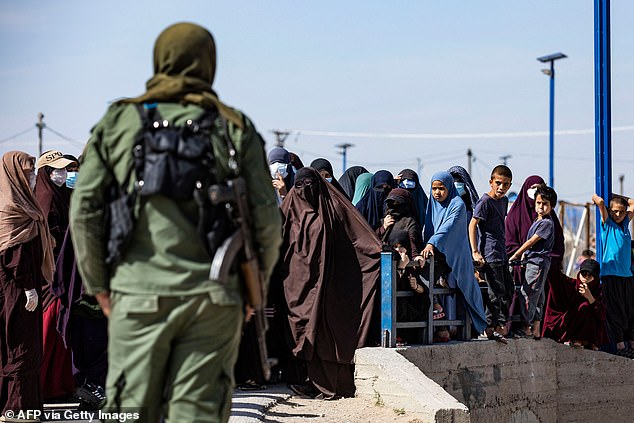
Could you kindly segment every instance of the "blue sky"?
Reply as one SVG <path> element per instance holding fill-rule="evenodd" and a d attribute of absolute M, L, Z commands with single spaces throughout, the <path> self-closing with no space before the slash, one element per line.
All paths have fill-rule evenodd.
<path fill-rule="evenodd" d="M 43 112 L 49 127 L 74 141 L 68 142 L 49 130 L 44 132 L 44 148 L 78 154 L 91 129 L 113 99 L 140 94 L 152 71 L 152 46 L 157 35 L 169 24 L 186 20 L 204 25 L 215 35 L 218 52 L 218 69 L 214 87 L 224 101 L 247 112 L 267 141 L 267 150 L 275 144 L 271 129 L 292 129 L 286 148 L 299 154 L 306 165 L 319 155 L 332 160 L 337 177 L 341 174 L 341 158 L 335 145 L 348 141 L 356 145 L 348 151 L 348 165 L 363 165 L 372 171 L 384 168 L 395 172 L 422 164 L 422 179 L 427 189 L 431 173 L 458 164 L 466 167 L 466 150 L 471 147 L 475 156 L 472 175 L 480 191 L 486 190 L 489 171 L 506 154 L 514 174 L 514 189 L 531 173 L 548 177 L 548 137 L 402 139 L 383 137 L 335 137 L 310 135 L 307 131 L 385 134 L 404 133 L 414 134 L 517 133 L 548 130 L 548 81 L 535 57 L 560 51 L 570 56 L 556 64 L 556 130 L 592 129 L 594 125 L 593 0 L 470 1 L 258 1 L 120 1 L 98 2 L 74 1 L 41 2 L 37 1 L 0 2 L 0 141 L 34 126 L 38 112 Z M 612 0 L 612 126 L 634 126 L 634 105 L 630 95 L 634 82 L 633 41 L 634 1 Z M 563 199 L 580 202 L 589 200 L 594 188 L 594 135 L 590 134 L 556 136 L 555 187 Z M 625 191 L 634 194 L 634 129 L 613 133 L 614 189 L 618 190 L 618 175 L 625 174 Z M 37 154 L 37 132 L 33 129 L 18 137 L 0 143 L 0 154 L 15 148 Z"/>

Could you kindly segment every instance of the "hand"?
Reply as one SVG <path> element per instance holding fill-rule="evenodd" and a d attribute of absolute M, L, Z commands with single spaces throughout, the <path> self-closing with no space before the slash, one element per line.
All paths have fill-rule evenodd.
<path fill-rule="evenodd" d="M 108 318 L 110 314 L 111 310 L 110 292 L 108 291 L 103 291 L 96 294 L 95 297 L 100 306 L 105 317 Z"/>
<path fill-rule="evenodd" d="M 416 293 L 420 294 L 424 292 L 424 288 L 419 284 L 418 283 L 418 279 L 414 276 L 409 276 L 409 280 L 410 288 Z"/>
<path fill-rule="evenodd" d="M 402 247 L 398 247 L 397 251 L 399 254 L 401 259 L 398 267 L 401 268 L 405 268 L 410 261 L 410 260 L 407 254 L 407 250 L 404 247 L 400 246 Z"/>
<path fill-rule="evenodd" d="M 426 259 L 429 257 L 434 255 L 433 251 L 433 247 L 434 248 L 432 244 L 427 244 L 423 251 L 421 253 L 422 257 Z"/>
<path fill-rule="evenodd" d="M 283 179 L 279 173 L 277 173 L 277 179 L 272 180 L 272 184 L 274 188 L 278 191 L 280 195 L 286 195 L 286 189 L 285 184 Z"/>
<path fill-rule="evenodd" d="M 578 291 L 591 305 L 595 300 L 595 299 L 590 291 L 587 286 L 587 283 L 581 283 L 579 286 Z"/>
<path fill-rule="evenodd" d="M 522 258 L 516 253 L 512 255 L 509 259 L 509 261 L 518 261 Z"/>
<path fill-rule="evenodd" d="M 395 223 L 395 218 L 388 214 L 384 219 L 383 222 L 383 228 L 386 230 Z"/>
<path fill-rule="evenodd" d="M 414 260 L 420 262 L 418 263 L 422 266 L 424 266 L 425 262 L 425 260 L 423 256 L 421 255 L 417 255 L 419 256 L 414 257 Z"/>
<path fill-rule="evenodd" d="M 255 308 L 248 304 L 249 303 L 245 304 L 245 316 L 244 323 L 248 323 L 251 319 L 252 317 L 255 313 Z"/>
<path fill-rule="evenodd" d="M 479 268 L 485 264 L 485 260 L 479 251 L 473 251 L 472 253 L 473 261 L 478 263 Z"/>
<path fill-rule="evenodd" d="M 39 300 L 38 295 L 35 289 L 30 289 L 32 290 L 25 290 L 26 300 L 25 309 L 30 312 L 34 311 L 36 308 L 38 304 Z"/>

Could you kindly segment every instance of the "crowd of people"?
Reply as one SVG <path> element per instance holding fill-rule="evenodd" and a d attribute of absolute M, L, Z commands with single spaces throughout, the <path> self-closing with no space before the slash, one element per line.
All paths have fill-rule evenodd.
<path fill-rule="evenodd" d="M 228 420 L 234 374 L 243 389 L 258 389 L 265 381 L 249 334 L 254 324 L 236 272 L 223 281 L 209 279 L 210 262 L 227 236 L 223 211 L 200 197 L 201 189 L 238 176 L 246 180 L 255 243 L 266 290 L 269 327 L 266 341 L 270 356 L 277 358 L 273 379 L 287 382 L 295 393 L 315 398 L 333 399 L 355 395 L 353 356 L 356 348 L 379 345 L 380 254 L 389 250 L 398 264 L 398 288 L 413 291 L 396 305 L 399 320 L 421 320 L 432 306 L 434 319 L 454 320 L 468 315 L 475 334 L 505 344 L 511 337 L 550 338 L 575 348 L 606 349 L 612 344 L 617 354 L 634 359 L 634 285 L 629 224 L 634 215 L 634 199 L 592 197 L 602 216 L 600 263 L 589 257 L 580 262 L 574 279 L 563 274 L 564 235 L 556 214 L 557 194 L 540 176 L 528 176 L 511 206 L 506 195 L 514 181 L 511 169 L 501 164 L 491 171 L 489 191 L 479 196 L 468 172 L 458 165 L 435 173 L 427 183 L 413 170 L 371 172 L 360 166 L 349 167 L 338 179 L 330 162 L 322 157 L 305 166 L 298 155 L 276 146 L 265 157 L 262 139 L 246 115 L 221 103 L 211 86 L 215 71 L 215 45 L 210 32 L 194 24 L 176 24 L 166 29 L 154 44 L 155 73 L 143 95 L 115 102 L 94 129 L 81 159 L 52 150 L 36 158 L 17 150 L 3 154 L 0 179 L 0 410 L 40 410 L 44 400 L 73 397 L 88 409 L 142 407 L 142 421 L 194 421 L 194 416 L 215 416 L 204 421 Z M 436 328 L 436 343 L 461 336 L 450 324 Z M 453 289 L 454 294 L 427 296 L 430 283 Z M 420 331 L 410 329 L 402 334 L 411 344 L 421 342 Z M 114 241 L 126 241 L 117 258 L 108 255 Z M 110 237 L 113 229 L 129 230 L 123 240 Z M 434 260 L 435 277 L 429 282 L 428 261 Z M 173 131 L 170 121 L 187 126 L 188 130 Z"/>
<path fill-rule="evenodd" d="M 364 292 L 377 281 L 374 273 L 360 274 L 362 281 L 358 282 L 340 268 L 358 267 L 358 261 L 343 257 L 347 247 L 365 253 L 372 244 L 375 266 L 379 251 L 393 251 L 398 265 L 398 288 L 412 291 L 414 296 L 398 298 L 396 314 L 399 321 L 421 321 L 427 316 L 427 307 L 433 307 L 433 318 L 455 320 L 461 313 L 470 317 L 476 335 L 506 344 L 510 338 L 527 337 L 537 340 L 544 336 L 577 348 L 606 349 L 613 345 L 619 355 L 634 357 L 634 301 L 629 289 L 633 286 L 629 223 L 634 213 L 634 201 L 613 194 L 608 207 L 596 194 L 593 199 L 603 217 L 601 258 L 603 268 L 585 251 L 574 278 L 567 277 L 562 270 L 564 234 L 554 209 L 558 194 L 537 175 L 529 176 L 523 183 L 515 201 L 510 206 L 507 196 L 513 177 L 510 169 L 502 164 L 493 168 L 489 182 L 490 191 L 479 196 L 467 170 L 459 166 L 433 174 L 426 194 L 415 171 L 406 168 L 395 176 L 385 169 L 372 173 L 359 166 L 351 167 L 337 180 L 327 159 L 317 159 L 306 169 L 296 155 L 276 146 L 268 155 L 271 175 L 283 216 L 283 241 L 279 274 L 273 273 L 271 287 L 277 294 L 270 305 L 286 316 L 275 329 L 277 334 L 285 330 L 293 335 L 286 339 L 293 369 L 281 369 L 292 375 L 293 389 L 308 395 L 347 395 L 345 390 L 327 389 L 312 375 L 298 374 L 295 359 L 310 366 L 316 360 L 347 360 L 352 357 L 334 357 L 343 345 L 359 345 L 356 337 L 337 335 L 338 326 L 349 319 L 350 306 L 357 303 L 341 304 L 341 290 L 352 294 L 351 283 Z M 425 261 L 430 258 L 434 259 L 436 274 L 433 282 L 436 286 L 455 288 L 457 294 L 428 297 Z M 327 347 L 333 356 L 323 359 L 315 354 L 298 354 L 306 341 L 296 333 L 312 330 L 310 348 L 319 351 Z M 461 336 L 454 326 L 438 326 L 434 338 L 437 343 Z M 422 342 L 422 330 L 398 329 L 400 341 L 414 344 Z M 336 222 L 356 223 L 355 239 L 344 231 L 334 229 Z M 378 332 L 370 332 L 364 345 L 376 345 Z M 298 306 L 311 311 L 311 315 L 296 313 Z M 308 172 L 312 173 L 309 192 L 305 184 Z M 323 244 L 322 248 L 309 247 L 303 243 Z M 356 317 L 367 316 L 366 309 Z"/>

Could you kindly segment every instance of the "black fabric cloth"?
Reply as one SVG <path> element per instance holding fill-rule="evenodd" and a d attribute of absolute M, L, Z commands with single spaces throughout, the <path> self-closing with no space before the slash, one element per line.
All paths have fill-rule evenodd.
<path fill-rule="evenodd" d="M 448 169 L 448 171 L 453 177 L 455 182 L 461 182 L 465 184 L 465 189 L 467 193 L 461 196 L 461 197 L 465 204 L 467 209 L 467 224 L 469 223 L 473 215 L 474 208 L 479 198 L 480 198 L 471 178 L 468 172 L 462 166 L 454 166 Z"/>
<path fill-rule="evenodd" d="M 395 219 L 395 224 L 385 229 L 383 225 L 383 218 L 381 221 L 381 225 L 377 228 L 376 233 L 383 243 L 393 247 L 398 244 L 406 248 L 408 256 L 412 258 L 419 255 L 422 250 L 422 233 L 421 228 L 417 221 L 412 215 L 412 210 L 411 195 L 408 190 L 400 188 L 394 188 L 388 195 L 384 203 L 384 216 L 390 215 Z M 407 242 L 403 242 L 403 233 L 405 233 Z"/>
<path fill-rule="evenodd" d="M 607 322 L 611 338 L 616 343 L 623 342 L 626 340 L 634 341 L 634 277 L 604 276 L 601 278 L 607 311 Z"/>
<path fill-rule="evenodd" d="M 364 167 L 360 166 L 352 166 L 346 170 L 338 181 L 342 187 L 346 194 L 348 198 L 352 199 L 354 197 L 356 182 L 358 176 L 364 173 L 370 173 Z"/>
<path fill-rule="evenodd" d="M 40 238 L 37 237 L 27 242 L 10 248 L 0 253 L 0 407 L 3 416 L 8 409 L 16 412 L 23 410 L 41 410 L 43 405 L 40 384 L 40 368 L 42 357 L 42 307 L 40 302 L 34 311 L 30 312 L 25 309 L 26 299 L 24 289 L 35 289 L 41 299 L 41 287 L 44 280 L 39 271 L 43 255 Z M 25 280 L 24 274 L 30 275 L 30 282 Z M 16 274 L 22 281 L 16 284 Z M 34 273 L 29 269 L 38 269 Z"/>
<path fill-rule="evenodd" d="M 314 385 L 327 397 L 350 395 L 349 386 L 354 383 L 350 369 L 355 350 L 367 344 L 374 324 L 378 321 L 377 309 L 381 244 L 372 230 L 343 195 L 323 179 L 316 170 L 308 167 L 298 171 L 294 186 L 280 208 L 284 217 L 283 232 L 283 266 L 281 271 L 292 337 L 292 351 L 295 356 L 306 361 L 310 368 L 324 368 L 329 362 L 349 367 L 341 373 L 338 365 L 336 376 L 327 372 L 309 371 Z"/>
<path fill-rule="evenodd" d="M 368 223 L 373 230 L 379 227 L 381 219 L 383 218 L 384 203 L 389 193 L 395 186 L 395 182 L 392 173 L 386 170 L 380 170 L 373 175 L 371 182 L 371 188 L 355 206 Z"/>
<path fill-rule="evenodd" d="M 412 189 L 408 189 L 412 197 L 413 213 L 418 222 L 420 227 L 423 228 L 425 221 L 425 217 L 428 199 L 428 197 L 420 183 L 419 175 L 413 169 L 403 169 L 399 174 L 401 181 L 407 179 L 415 182 L 416 186 Z"/>
<path fill-rule="evenodd" d="M 352 197 L 348 195 L 341 185 L 339 183 L 337 179 L 334 175 L 334 171 L 333 170 L 332 165 L 328 160 L 321 158 L 314 160 L 309 166 L 319 171 L 325 170 L 331 175 L 331 179 L 330 183 L 339 191 L 346 197 L 351 201 Z"/>
<path fill-rule="evenodd" d="M 105 376 L 107 369 L 107 320 L 101 311 L 95 298 L 86 293 L 77 267 L 69 228 L 66 233 L 56 264 L 56 272 L 51 288 L 52 292 L 60 301 L 56 324 L 56 328 L 63 340 L 65 347 L 71 351 L 72 357 L 72 372 L 76 382 L 79 386 L 86 381 L 105 387 Z"/>
<path fill-rule="evenodd" d="M 64 185 L 60 187 L 56 186 L 50 179 L 50 174 L 52 168 L 45 166 L 39 170 L 36 179 L 36 183 L 34 192 L 36 199 L 45 215 L 49 226 L 49 230 L 56 243 L 53 251 L 55 260 L 57 260 L 69 222 L 70 192 Z"/>

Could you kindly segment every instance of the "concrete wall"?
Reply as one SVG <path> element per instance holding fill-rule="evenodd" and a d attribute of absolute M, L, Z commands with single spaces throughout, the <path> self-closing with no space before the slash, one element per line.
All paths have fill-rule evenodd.
<path fill-rule="evenodd" d="M 398 351 L 406 358 L 458 400 L 469 408 L 472 422 L 599 422 L 611 423 L 634 421 L 634 361 L 600 352 L 573 349 L 546 339 L 535 341 L 531 339 L 512 340 L 506 345 L 490 341 L 413 347 Z"/>
<path fill-rule="evenodd" d="M 355 374 L 356 396 L 373 400 L 377 405 L 381 405 L 395 409 L 402 409 L 408 421 L 443 423 L 470 423 L 469 410 L 401 355 L 395 349 L 385 348 L 365 348 L 355 351 Z"/>

